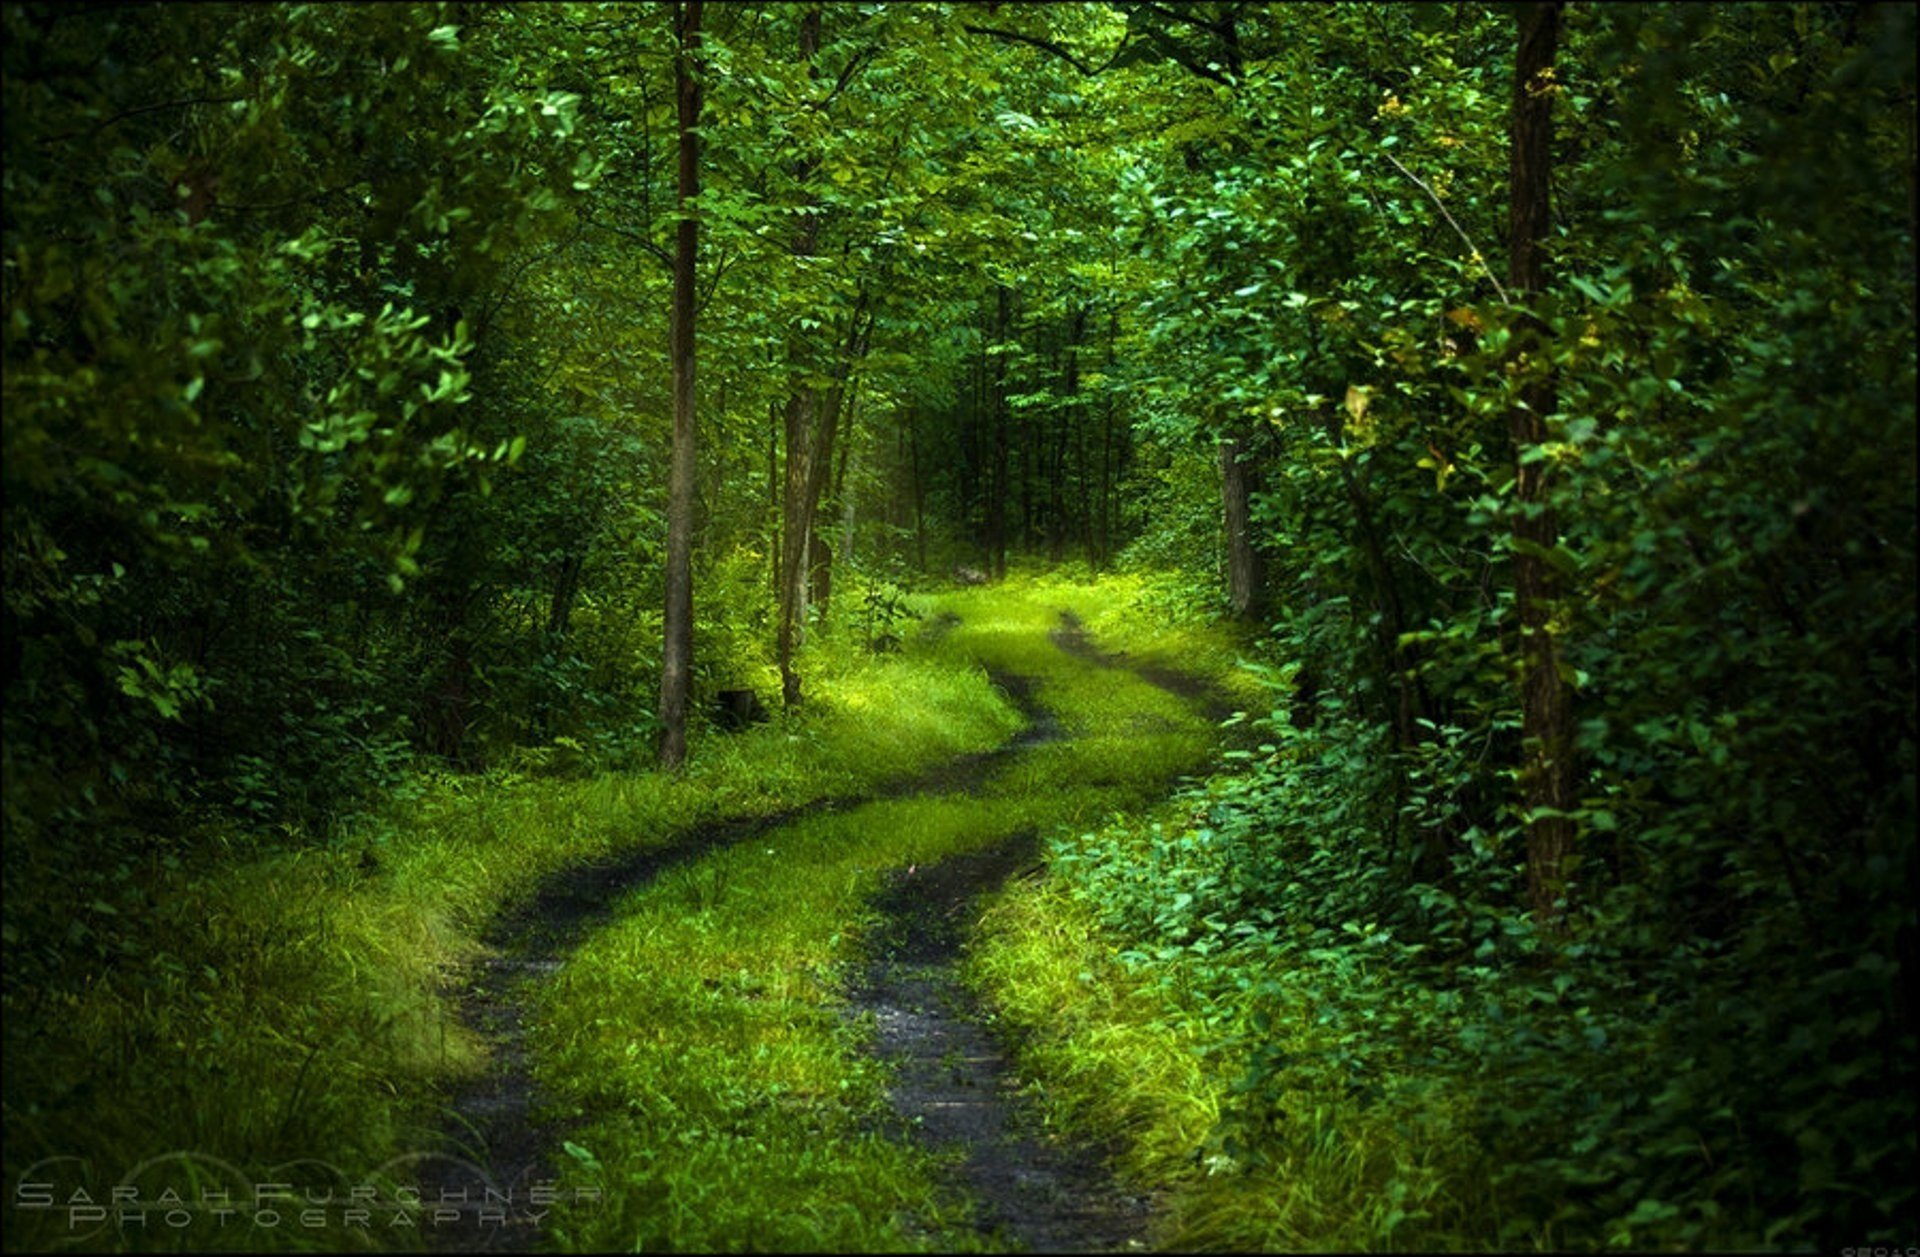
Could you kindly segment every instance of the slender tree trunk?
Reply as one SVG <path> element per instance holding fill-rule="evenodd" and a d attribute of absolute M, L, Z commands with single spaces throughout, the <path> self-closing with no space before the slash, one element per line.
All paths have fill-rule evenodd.
<path fill-rule="evenodd" d="M 1520 634 L 1523 755 L 1521 786 L 1530 817 L 1527 833 L 1528 893 L 1535 919 L 1553 929 L 1563 928 L 1567 865 L 1575 838 L 1573 821 L 1563 814 L 1577 806 L 1579 781 L 1574 761 L 1572 692 L 1562 675 L 1559 647 L 1550 620 L 1562 592 L 1556 570 L 1546 557 L 1559 542 L 1558 522 L 1551 507 L 1546 462 L 1527 456 L 1548 437 L 1545 421 L 1556 405 L 1555 386 L 1545 362 L 1545 328 L 1529 313 L 1515 338 L 1514 367 L 1525 382 L 1508 419 L 1516 473 L 1513 524 L 1516 600 Z M 1526 302 L 1545 287 L 1544 239 L 1549 235 L 1553 82 L 1561 5 L 1551 2 L 1521 5 L 1517 12 L 1517 50 L 1512 102 L 1509 240 L 1509 282 L 1514 300 Z"/>
<path fill-rule="evenodd" d="M 675 70 L 678 123 L 678 191 L 682 216 L 677 226 L 670 345 L 673 406 L 673 421 L 668 510 L 666 586 L 660 710 L 663 726 L 659 763 L 669 770 L 681 767 L 686 755 L 686 720 L 690 687 L 693 619 L 691 565 L 696 467 L 695 381 L 696 270 L 698 233 L 691 206 L 699 194 L 699 128 L 702 103 L 700 52 L 702 0 L 686 0 L 675 7 L 678 42 Z"/>
<path fill-rule="evenodd" d="M 856 502 L 851 481 L 857 473 L 856 447 L 858 390 L 856 385 L 849 393 L 844 422 L 846 433 L 836 478 L 834 493 L 840 505 L 842 532 L 839 560 L 841 564 L 850 567 L 854 559 L 856 523 Z"/>
<path fill-rule="evenodd" d="M 1254 472 L 1245 457 L 1245 443 L 1239 436 L 1232 436 L 1220 443 L 1219 454 L 1226 530 L 1228 591 L 1230 604 L 1237 615 L 1250 618 L 1260 613 L 1262 577 L 1260 554 L 1254 545 L 1250 514 L 1250 500 L 1254 487 Z"/>
<path fill-rule="evenodd" d="M 917 563 L 917 569 L 924 574 L 927 570 L 926 492 L 920 464 L 918 433 L 918 406 L 914 405 L 908 412 L 907 436 Z"/>
<path fill-rule="evenodd" d="M 1113 528 L 1113 500 L 1116 476 L 1115 461 L 1115 403 L 1111 391 L 1105 394 L 1102 419 L 1097 542 L 1097 565 L 1104 567 L 1111 557 Z M 1117 333 L 1117 311 L 1110 310 L 1102 372 L 1110 373 L 1114 362 Z"/>
<path fill-rule="evenodd" d="M 584 560 L 584 543 L 569 550 L 557 566 L 554 586 L 550 597 L 547 631 L 557 636 L 566 634 L 569 628 L 571 612 L 575 603 Z"/>
<path fill-rule="evenodd" d="M 778 600 L 782 587 L 782 504 L 779 453 L 783 415 L 782 407 L 776 402 L 770 406 L 768 427 L 766 508 L 770 566 L 768 586 Z"/>
<path fill-rule="evenodd" d="M 815 432 L 821 420 L 822 393 L 796 377 L 785 409 L 786 465 L 776 654 L 782 678 L 783 703 L 791 709 L 801 702 L 801 681 L 792 661 L 805 625 L 808 563 L 811 553 L 811 515 L 807 503 L 807 488 L 812 481 Z M 801 14 L 799 26 L 799 56 L 810 80 L 820 42 L 821 10 L 817 4 L 809 4 Z M 793 249 L 796 256 L 809 257 L 816 251 L 820 220 L 818 207 L 810 195 L 798 223 Z M 796 333 L 788 343 L 788 367 L 797 374 L 802 371 L 808 351 L 803 339 Z M 794 166 L 794 182 L 805 189 L 812 175 L 814 163 L 803 156 Z"/>
<path fill-rule="evenodd" d="M 998 354 L 993 357 L 990 396 L 994 437 L 993 469 L 991 477 L 989 537 L 990 541 L 990 573 L 996 580 L 1005 577 L 1007 549 L 1007 509 L 1010 485 L 1008 415 L 1007 411 L 1005 354 Z M 1011 289 L 1002 284 L 997 288 L 994 344 L 1005 343 L 1011 320 Z"/>
<path fill-rule="evenodd" d="M 831 350 L 837 357 L 828 370 L 835 382 L 823 389 L 798 384 L 787 407 L 787 460 L 781 613 L 778 646 L 784 701 L 789 707 L 801 703 L 801 680 L 793 664 L 793 655 L 802 643 L 810 593 L 824 605 L 831 578 L 820 569 L 830 569 L 833 549 L 814 533 L 819 509 L 832 470 L 834 448 L 849 390 L 848 375 L 867 349 L 872 328 L 867 296 L 863 291 L 848 319 L 846 339 Z"/>
<path fill-rule="evenodd" d="M 811 436 L 820 402 L 820 394 L 801 384 L 788 399 L 786 411 L 786 466 L 781 557 L 780 615 L 776 648 L 782 679 L 783 702 L 791 708 L 801 702 L 801 682 L 793 663 L 806 616 L 807 560 L 811 552 L 809 520 L 805 505 L 805 486 L 810 477 Z"/>

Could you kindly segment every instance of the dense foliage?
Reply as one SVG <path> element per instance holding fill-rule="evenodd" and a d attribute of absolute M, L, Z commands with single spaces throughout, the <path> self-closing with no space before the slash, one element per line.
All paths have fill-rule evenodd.
<path fill-rule="evenodd" d="M 160 872 L 329 843 L 376 849 L 386 805 L 432 771 L 626 771 L 651 757 L 659 681 L 668 451 L 670 249 L 684 213 L 700 220 L 695 710 L 729 688 L 799 696 L 779 625 L 879 652 L 897 645 L 907 587 L 1000 576 L 1023 555 L 1161 572 L 1153 614 L 1237 616 L 1259 637 L 1248 662 L 1271 689 L 1257 739 L 1158 828 L 1125 821 L 1056 844 L 1056 868 L 1147 978 L 1199 982 L 1244 1077 L 1213 1148 L 1243 1171 L 1274 1162 L 1304 1096 L 1456 1116 L 1499 1215 L 1464 1243 L 1826 1245 L 1912 1238 L 1915 1213 L 1915 706 L 1914 11 L 1912 5 L 1551 5 L 1558 59 L 1516 93 L 1517 32 L 1537 7 L 1122 3 L 714 5 L 703 32 L 702 192 L 684 208 L 674 194 L 674 5 L 8 6 L 4 13 L 4 810 L 8 1019 L 36 1017 L 105 974 L 165 965 L 142 941 Z M 1511 282 L 1516 99 L 1550 100 L 1552 217 L 1537 294 Z M 1546 642 L 1571 713 L 1570 798 L 1540 806 L 1525 671 Z M 1539 834 L 1557 824 L 1574 845 L 1543 882 Z M 1521 606 L 1524 569 L 1552 596 Z"/>
<path fill-rule="evenodd" d="M 1516 369 L 1510 306 L 1485 258 L 1500 240 L 1507 23 L 1494 14 L 1332 9 L 1247 31 L 1247 69 L 1217 99 L 1203 158 L 1169 166 L 1134 202 L 1147 256 L 1181 278 L 1153 297 L 1167 424 L 1250 429 L 1276 697 L 1260 751 L 1195 797 L 1193 824 L 1148 844 L 1125 832 L 1068 851 L 1117 929 L 1207 956 L 1223 991 L 1263 970 L 1275 1017 L 1253 1055 L 1226 1148 L 1258 1162 L 1297 1098 L 1350 1088 L 1419 1110 L 1436 1093 L 1472 1097 L 1506 1208 L 1503 1243 L 1542 1234 L 1559 1243 L 1842 1243 L 1911 1232 L 1914 1104 L 1914 426 L 1911 10 L 1571 9 L 1555 92 L 1562 123 L 1543 355 Z M 1560 399 L 1545 443 L 1517 454 L 1549 468 L 1563 596 L 1552 614 L 1578 716 L 1578 848 L 1563 922 L 1526 916 L 1512 541 L 1514 466 L 1504 419 L 1528 371 L 1551 371 Z M 1323 1028 L 1290 1034 L 1281 1011 Z M 1251 44 L 1284 28 L 1285 49 Z"/>

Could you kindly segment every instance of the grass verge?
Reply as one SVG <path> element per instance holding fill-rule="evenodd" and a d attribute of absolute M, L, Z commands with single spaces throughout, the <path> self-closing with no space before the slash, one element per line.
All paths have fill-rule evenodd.
<path fill-rule="evenodd" d="M 1130 1185 L 1160 1198 L 1155 1244 L 1179 1251 L 1454 1249 L 1494 1246 L 1499 1230 L 1481 1154 L 1467 1130 L 1473 1114 L 1457 1098 L 1389 1088 L 1382 1095 L 1354 1096 L 1335 1088 L 1262 1096 L 1254 1106 L 1236 1088 L 1255 1047 L 1335 1060 L 1341 1044 L 1311 1002 L 1286 996 L 1313 983 L 1292 984 L 1280 958 L 1247 945 L 1214 952 L 1143 944 L 1104 922 L 1089 893 L 1086 859 L 1121 859 L 1150 880 L 1163 836 L 1181 831 L 1192 805 L 1176 798 L 1129 814 L 1096 818 L 1101 842 L 1081 840 L 1082 825 L 1055 829 L 1048 876 L 1014 882 L 988 907 L 968 958 L 966 980 L 994 1005 L 1020 1045 L 1020 1061 L 1050 1122 L 1086 1136 L 1120 1140 L 1117 1168 Z M 1158 596 L 1151 577 L 1119 578 L 1090 585 L 1056 577 L 1035 582 L 1038 600 L 1075 611 L 1100 650 L 1205 676 L 1216 691 L 1255 711 L 1272 696 L 1250 673 L 1235 667 L 1240 641 L 1217 626 L 1151 615 Z M 1250 1107 L 1266 1114 L 1257 1166 L 1234 1156 L 1236 1127 L 1220 1120 L 1234 1113 L 1241 1141 Z"/>
<path fill-rule="evenodd" d="M 942 1187 L 938 1161 L 915 1145 L 886 1137 L 885 1077 L 864 1049 L 872 1028 L 848 1024 L 840 1014 L 842 975 L 860 955 L 862 927 L 886 869 L 981 849 L 1021 829 L 1071 827 L 1141 804 L 1207 760 L 1214 732 L 1183 703 L 1135 678 L 1068 657 L 1047 641 L 1060 609 L 1053 599 L 1016 584 L 941 597 L 925 607 L 960 617 L 934 652 L 1028 678 L 1066 736 L 1028 749 L 990 778 L 946 794 L 874 803 L 844 813 L 812 817 L 709 856 L 633 893 L 613 923 L 583 945 L 540 1003 L 532 1041 L 537 1074 L 572 1147 L 569 1186 L 594 1189 L 600 1202 L 562 1208 L 562 1243 L 584 1249 L 882 1251 L 974 1248 L 967 1203 Z"/>
<path fill-rule="evenodd" d="M 952 757 L 1001 743 L 1020 722 L 974 667 L 947 658 L 897 657 L 841 663 L 804 713 L 734 737 L 703 736 L 685 775 L 621 774 L 580 781 L 440 777 L 386 819 L 383 833 L 190 870 L 151 868 L 145 913 L 121 921 L 122 954 L 111 963 L 75 965 L 69 985 L 21 993 L 6 1009 L 5 1164 L 8 1182 L 49 1185 L 9 1201 L 4 1232 L 7 1249 L 324 1249 L 416 1247 L 420 1237 L 381 1212 L 362 1224 L 337 1205 L 320 1206 L 313 1226 L 295 1209 L 255 1210 L 251 1184 L 286 1183 L 316 1192 L 374 1183 L 385 1201 L 407 1181 L 404 1157 L 431 1142 L 447 1088 L 485 1066 L 447 999 L 446 980 L 491 915 L 559 868 L 619 849 L 656 844 L 721 815 L 781 810 L 819 797 L 852 795 Z M 240 1206 L 223 1219 L 198 1209 L 169 1224 L 167 1190 L 197 1202 L 202 1190 L 226 1190 Z M 104 1210 L 117 1186 L 125 1208 Z"/>

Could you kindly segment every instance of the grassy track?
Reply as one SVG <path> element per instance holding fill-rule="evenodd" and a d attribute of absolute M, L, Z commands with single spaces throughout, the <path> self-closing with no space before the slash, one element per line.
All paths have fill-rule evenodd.
<path fill-rule="evenodd" d="M 481 955 L 484 927 L 562 870 L 669 845 L 724 818 L 784 812 L 816 799 L 882 798 L 805 818 L 668 870 L 625 896 L 531 1003 L 524 1027 L 543 1129 L 569 1189 L 596 1188 L 601 1201 L 563 1202 L 538 1231 L 542 1245 L 578 1248 L 961 1248 L 983 1244 L 943 1159 L 889 1130 L 870 1026 L 844 1016 L 846 981 L 876 920 L 871 904 L 888 871 L 990 847 L 1016 832 L 1073 830 L 1148 803 L 1208 759 L 1216 730 L 1188 701 L 1048 641 L 1070 609 L 1102 646 L 1127 646 L 1131 662 L 1178 662 L 1220 674 L 1231 648 L 1204 632 L 1151 632 L 1114 609 L 1126 589 L 1014 582 L 921 602 L 925 615 L 958 615 L 958 625 L 894 658 L 846 662 L 816 656 L 808 712 L 738 736 L 697 742 L 688 774 L 434 780 L 374 830 L 214 869 L 153 869 L 150 914 L 124 924 L 136 946 L 57 999 L 59 1009 L 7 1028 L 6 1167 L 11 1182 L 43 1178 L 101 1199 L 132 1184 L 141 1214 L 163 1193 L 292 1180 L 305 1189 L 405 1186 L 445 1125 L 446 1099 L 488 1073 L 487 1050 L 459 1020 L 446 977 Z M 180 1228 L 107 1223 L 85 1232 L 87 1248 L 417 1248 L 422 1232 L 350 1221 L 335 1202 L 311 1226 L 243 1202 L 236 1221 L 197 1212 Z M 1059 722 L 1061 740 L 982 758 L 1020 727 L 1017 708 L 987 682 L 987 671 L 1030 680 L 1030 698 Z M 56 1249 L 78 1234 L 63 1211 L 7 1210 L 9 1249 Z M 886 798 L 883 786 L 925 773 L 922 793 Z"/>
<path fill-rule="evenodd" d="M 1061 606 L 1028 593 L 982 591 L 946 598 L 935 608 L 961 617 L 936 650 L 1034 681 L 1036 701 L 1057 715 L 1064 737 L 1029 749 L 984 781 L 960 791 L 878 802 L 843 813 L 810 818 L 691 865 L 630 896 L 615 923 L 585 944 L 538 1005 L 534 1058 L 555 1119 L 572 1129 L 571 1186 L 591 1188 L 599 1202 L 563 1210 L 563 1242 L 576 1247 L 836 1249 L 964 1248 L 977 1244 L 965 1200 L 942 1186 L 950 1176 L 931 1154 L 884 1134 L 884 1075 L 866 1051 L 871 1027 L 849 1026 L 839 1014 L 845 972 L 861 953 L 861 931 L 886 871 L 988 848 L 1019 831 L 1087 824 L 1154 797 L 1208 758 L 1214 731 L 1184 702 L 1128 675 L 1070 656 L 1049 641 Z"/>
<path fill-rule="evenodd" d="M 582 780 L 496 777 L 431 779 L 383 820 L 333 842 L 251 857 L 238 834 L 226 859 L 199 869 L 155 864 L 144 872 L 149 909 L 120 921 L 121 953 L 75 969 L 75 981 L 11 1012 L 5 1027 L 5 1167 L 8 1183 L 46 1182 L 59 1207 L 5 1209 L 6 1248 L 317 1249 L 407 1247 L 419 1238 L 383 1213 L 364 1226 L 327 1206 L 320 1226 L 259 1225 L 265 1214 L 249 1206 L 224 1219 L 202 1210 L 179 1228 L 160 1223 L 162 1193 L 228 1188 L 298 1179 L 316 1189 L 374 1184 L 383 1202 L 412 1176 L 409 1159 L 437 1143 L 447 1094 L 483 1074 L 487 1062 L 455 1014 L 446 977 L 475 956 L 484 924 L 560 868 L 660 844 L 715 818 L 849 796 L 1007 740 L 1021 720 L 972 667 L 919 656 L 857 663 L 824 672 L 808 713 L 731 738 L 711 736 L 695 744 L 694 766 L 682 777 L 619 773 Z M 156 1224 L 74 1215 L 69 1199 L 107 1200 L 115 1187 L 135 1190 L 133 1213 Z"/>

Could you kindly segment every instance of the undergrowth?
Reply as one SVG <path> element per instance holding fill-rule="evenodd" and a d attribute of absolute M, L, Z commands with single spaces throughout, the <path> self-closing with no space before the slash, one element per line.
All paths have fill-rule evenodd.
<path fill-rule="evenodd" d="M 1459 785 L 1476 743 L 1445 726 L 1410 764 L 1400 818 L 1414 841 L 1393 841 L 1387 732 L 1330 692 L 1305 728 L 1278 668 L 1253 728 L 1261 743 L 1160 808 L 1055 832 L 1046 880 L 1017 883 L 988 914 L 970 965 L 973 978 L 1021 1033 L 1042 1100 L 1061 1125 L 1130 1141 L 1122 1165 L 1139 1185 L 1165 1193 L 1160 1242 L 1180 1249 L 1433 1250 L 1824 1247 L 1897 1240 L 1913 1199 L 1911 1062 L 1889 950 L 1809 929 L 1821 902 L 1778 894 L 1736 862 L 1702 871 L 1670 854 L 1689 852 L 1675 806 L 1643 823 L 1637 839 L 1675 874 L 1595 881 L 1564 939 L 1541 932 L 1525 909 L 1518 828 L 1467 826 Z M 1743 912 L 1693 918 L 1672 908 L 1711 876 Z M 1121 613 L 1105 619 L 1105 650 L 1126 649 L 1138 622 Z M 1833 857 L 1834 880 L 1858 886 L 1880 856 L 1855 871 Z M 1606 812 L 1595 830 L 1608 835 L 1627 822 Z M 1864 921 L 1898 938 L 1885 912 Z"/>
<path fill-rule="evenodd" d="M 1162 1197 L 1156 1242 L 1176 1249 L 1249 1250 L 1498 1247 L 1486 1158 L 1471 1134 L 1472 1107 L 1465 1093 L 1422 1086 L 1416 1063 L 1387 1060 L 1396 1038 L 1370 1043 L 1373 1019 L 1394 1020 L 1396 981 L 1376 936 L 1356 924 L 1337 944 L 1316 939 L 1315 959 L 1333 965 L 1358 1016 L 1317 998 L 1324 973 L 1265 943 L 1281 922 L 1271 910 L 1262 919 L 1253 851 L 1221 842 L 1204 827 L 1206 789 L 1196 786 L 1175 800 L 1054 830 L 1047 877 L 1014 883 L 988 909 L 968 961 L 968 977 L 1016 1031 L 1037 1098 L 1051 1123 L 1082 1136 L 1122 1140 L 1116 1167 L 1131 1184 Z M 1058 578 L 1038 582 L 1046 596 L 1076 611 L 1102 650 L 1194 671 L 1253 711 L 1273 705 L 1268 674 L 1233 666 L 1242 642 L 1195 617 L 1154 615 L 1155 606 L 1180 599 L 1161 579 L 1139 574 L 1089 587 Z M 1247 1094 L 1248 1063 L 1258 1052 L 1303 1063 L 1280 1092 Z M 1358 1087 L 1351 1066 L 1363 1057 L 1373 1077 Z"/>

